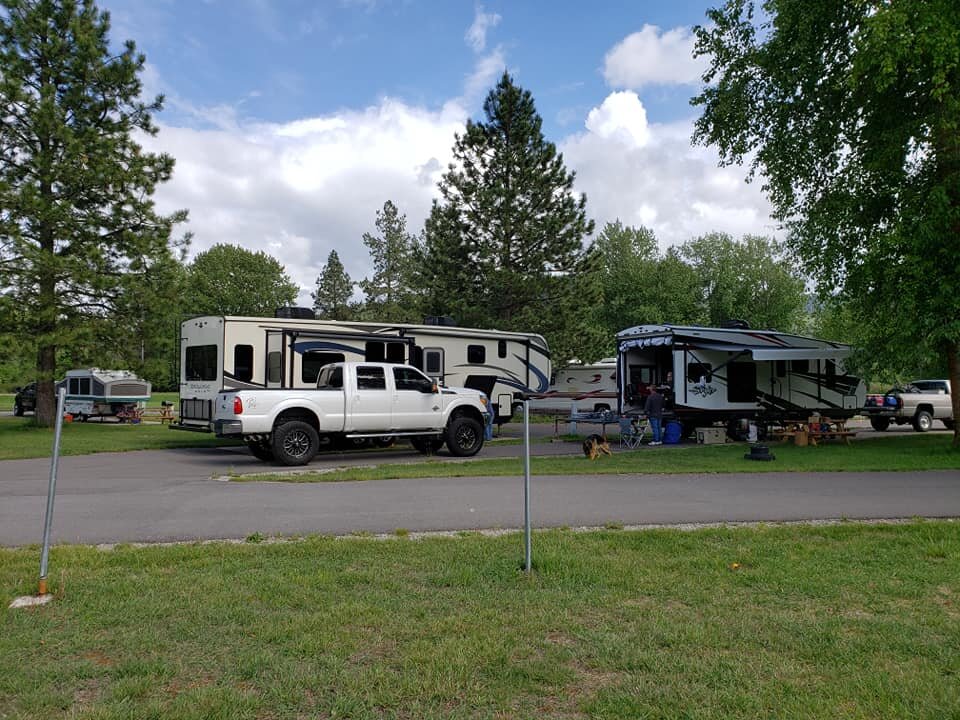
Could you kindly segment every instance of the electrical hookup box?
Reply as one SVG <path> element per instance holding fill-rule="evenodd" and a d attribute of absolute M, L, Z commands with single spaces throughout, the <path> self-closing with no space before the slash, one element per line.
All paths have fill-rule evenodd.
<path fill-rule="evenodd" d="M 726 442 L 726 429 L 721 427 L 700 427 L 696 429 L 696 439 L 698 444 L 722 444 Z"/>

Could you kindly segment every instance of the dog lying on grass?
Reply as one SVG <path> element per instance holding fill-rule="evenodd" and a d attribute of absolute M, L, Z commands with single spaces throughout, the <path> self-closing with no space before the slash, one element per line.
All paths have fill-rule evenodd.
<path fill-rule="evenodd" d="M 591 434 L 583 441 L 583 454 L 591 460 L 596 460 L 601 454 L 612 455 L 607 438 L 597 434 Z"/>

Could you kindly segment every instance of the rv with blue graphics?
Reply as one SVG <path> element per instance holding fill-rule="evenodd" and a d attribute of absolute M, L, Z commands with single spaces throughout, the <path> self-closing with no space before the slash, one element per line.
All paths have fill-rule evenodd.
<path fill-rule="evenodd" d="M 498 422 L 506 422 L 524 396 L 546 392 L 551 374 L 551 356 L 545 338 L 536 334 L 452 326 L 447 318 L 428 318 L 426 324 L 410 324 L 317 320 L 309 309 L 281 308 L 276 317 L 208 316 L 192 317 L 182 322 L 180 336 L 179 422 L 173 426 L 183 430 L 211 431 L 215 399 L 221 391 L 239 389 L 291 389 L 315 387 L 321 369 L 330 363 L 357 361 L 409 364 L 445 386 L 478 389 L 490 398 Z"/>

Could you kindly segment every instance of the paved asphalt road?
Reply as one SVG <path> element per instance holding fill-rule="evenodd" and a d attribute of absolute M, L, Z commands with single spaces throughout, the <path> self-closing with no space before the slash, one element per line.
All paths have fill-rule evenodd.
<path fill-rule="evenodd" d="M 149 451 L 61 458 L 54 522 L 54 543 L 84 543 L 242 538 L 250 534 L 347 534 L 360 531 L 389 533 L 401 528 L 416 531 L 522 527 L 522 477 L 485 477 L 318 484 L 236 483 L 217 479 L 224 473 L 260 472 L 265 467 L 240 448 Z M 960 517 L 960 470 L 912 473 L 769 473 L 734 475 L 620 475 L 532 477 L 532 517 L 536 527 L 626 524 L 804 520 L 833 518 Z M 13 546 L 40 542 L 50 459 L 0 461 L 0 545 Z M 389 456 L 393 462 L 419 461 L 422 457 L 408 448 L 379 453 L 337 454 L 313 462 L 311 468 L 372 462 Z M 578 453 L 575 443 L 538 443 L 533 446 L 537 454 Z M 517 455 L 519 446 L 491 444 L 483 452 L 484 456 Z"/>

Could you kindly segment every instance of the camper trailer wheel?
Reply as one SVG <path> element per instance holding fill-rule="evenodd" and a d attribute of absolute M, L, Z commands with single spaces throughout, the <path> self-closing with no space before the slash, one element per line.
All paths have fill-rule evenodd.
<path fill-rule="evenodd" d="M 271 462 L 275 460 L 275 456 L 273 450 L 268 441 L 252 440 L 248 440 L 247 445 L 252 455 L 259 460 L 266 462 Z"/>
<path fill-rule="evenodd" d="M 448 448 L 453 455 L 462 457 L 473 456 L 480 450 L 483 444 L 483 427 L 477 420 L 464 415 L 452 419 L 448 426 L 446 435 Z"/>
<path fill-rule="evenodd" d="M 417 436 L 410 439 L 412 446 L 420 453 L 426 455 L 430 455 L 434 454 L 442 447 L 443 443 L 442 439 L 434 436 Z"/>
<path fill-rule="evenodd" d="M 872 427 L 875 431 L 882 432 L 887 430 L 890 424 L 890 419 L 885 417 L 870 417 L 870 423 Z"/>
<path fill-rule="evenodd" d="M 275 458 L 282 464 L 290 466 L 307 464 L 316 455 L 319 444 L 319 438 L 317 432 L 309 423 L 298 420 L 290 420 L 276 427 L 274 431 L 272 445 Z"/>

